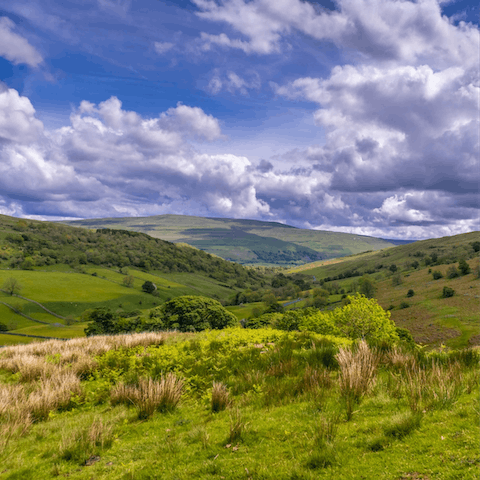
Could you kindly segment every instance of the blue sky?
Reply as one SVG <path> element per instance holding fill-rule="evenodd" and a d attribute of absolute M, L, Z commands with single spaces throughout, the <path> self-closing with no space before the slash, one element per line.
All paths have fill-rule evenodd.
<path fill-rule="evenodd" d="M 176 0 L 93 0 L 71 1 L 45 0 L 0 1 L 0 214 L 46 219 L 152 215 L 169 213 L 279 221 L 301 227 L 340 231 L 393 238 L 429 238 L 478 230 L 480 168 L 479 161 L 480 46 L 478 1 L 404 0 Z"/>

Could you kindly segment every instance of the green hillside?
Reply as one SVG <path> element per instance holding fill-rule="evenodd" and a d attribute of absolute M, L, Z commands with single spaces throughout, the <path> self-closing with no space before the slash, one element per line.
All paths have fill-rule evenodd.
<path fill-rule="evenodd" d="M 332 292 L 347 293 L 360 290 L 363 275 L 367 275 L 375 287 L 375 296 L 383 308 L 391 311 L 391 317 L 398 326 L 407 328 L 413 335 L 416 342 L 436 346 L 443 344 L 456 348 L 480 344 L 480 327 L 477 314 L 480 310 L 479 258 L 480 244 L 480 231 L 470 233 L 416 242 L 412 244 L 398 246 L 379 252 L 371 252 L 332 261 L 318 262 L 289 270 L 288 273 L 301 273 L 315 279 Z M 462 275 L 459 269 L 459 262 L 463 258 L 470 267 L 470 273 Z M 452 297 L 442 298 L 444 286 L 452 289 L 456 292 Z M 433 272 L 440 272 L 439 278 L 434 279 Z M 410 290 L 415 294 L 407 296 Z"/>
<path fill-rule="evenodd" d="M 110 230 L 95 232 L 54 223 L 26 220 L 0 215 L 0 289 L 10 278 L 21 284 L 21 290 L 12 295 L 0 290 L 0 344 L 24 343 L 35 340 L 35 336 L 63 338 L 82 336 L 85 325 L 82 315 L 87 311 L 99 307 L 105 307 L 121 315 L 136 312 L 141 315 L 169 299 L 183 295 L 201 295 L 225 300 L 244 288 L 257 288 L 265 283 L 265 277 L 251 269 L 229 262 L 188 246 L 176 245 L 141 233 Z M 141 288 L 146 281 L 153 282 L 157 287 L 154 294 L 145 293 Z"/>
<path fill-rule="evenodd" d="M 334 232 L 301 229 L 279 223 L 250 220 L 241 220 L 173 215 L 162 215 L 149 217 L 92 219 L 64 222 L 68 224 L 90 228 L 114 228 L 146 233 L 154 237 L 177 243 L 186 243 L 226 259 L 243 264 L 286 265 L 304 264 L 312 261 L 349 255 L 370 250 L 377 250 L 392 246 L 390 242 L 378 238 Z"/>

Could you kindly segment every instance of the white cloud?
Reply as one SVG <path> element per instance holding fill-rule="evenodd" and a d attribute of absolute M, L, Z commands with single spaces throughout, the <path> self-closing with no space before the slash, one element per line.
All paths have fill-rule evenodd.
<path fill-rule="evenodd" d="M 14 22 L 7 17 L 0 17 L 0 55 L 15 64 L 25 63 L 33 67 L 36 67 L 44 61 L 41 55 L 24 37 L 19 34 L 14 32 L 15 26 Z"/>
<path fill-rule="evenodd" d="M 219 91 L 225 90 L 231 93 L 236 93 L 237 91 L 243 95 L 248 95 L 248 89 L 254 89 L 258 90 L 260 88 L 261 84 L 258 74 L 250 74 L 250 80 L 241 77 L 231 70 L 222 75 L 217 69 L 214 74 L 209 83 L 207 89 L 210 93 L 217 94 L 221 92 Z"/>
<path fill-rule="evenodd" d="M 155 50 L 158 54 L 163 55 L 174 47 L 174 44 L 169 42 L 154 42 L 154 46 Z"/>
<path fill-rule="evenodd" d="M 296 30 L 319 40 L 333 41 L 338 47 L 352 49 L 363 57 L 378 62 L 394 62 L 398 64 L 421 65 L 427 63 L 433 67 L 441 69 L 455 65 L 469 67 L 478 64 L 478 50 L 479 34 L 477 27 L 461 21 L 457 27 L 447 17 L 442 16 L 437 0 L 407 1 L 363 0 L 338 0 L 338 11 L 316 11 L 312 4 L 299 0 L 223 0 L 218 3 L 213 0 L 193 0 L 200 10 L 198 17 L 228 25 L 243 38 L 232 39 L 224 33 L 217 35 L 202 33 L 201 41 L 207 50 L 213 44 L 240 49 L 246 53 L 269 54 L 281 52 L 282 38 Z"/>

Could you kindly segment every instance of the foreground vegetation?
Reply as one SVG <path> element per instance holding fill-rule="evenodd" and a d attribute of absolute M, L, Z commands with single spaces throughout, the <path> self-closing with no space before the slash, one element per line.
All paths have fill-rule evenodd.
<path fill-rule="evenodd" d="M 471 419 L 478 417 L 478 364 L 480 357 L 478 349 L 426 352 L 397 342 L 375 347 L 361 341 L 306 332 L 288 332 L 271 329 L 233 329 L 200 333 L 153 333 L 43 342 L 0 350 L 0 478 L 10 479 L 59 478 L 132 479 L 170 478 L 289 479 L 353 479 L 368 478 L 391 479 L 477 479 L 480 460 L 478 452 L 479 425 Z"/>

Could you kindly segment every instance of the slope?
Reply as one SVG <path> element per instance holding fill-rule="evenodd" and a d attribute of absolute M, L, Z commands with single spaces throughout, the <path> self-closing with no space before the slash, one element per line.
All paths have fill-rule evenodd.
<path fill-rule="evenodd" d="M 335 232 L 302 229 L 275 222 L 198 217 L 177 215 L 163 215 L 148 217 L 93 219 L 66 222 L 64 223 L 91 228 L 116 228 L 147 233 L 154 237 L 174 242 L 183 242 L 219 256 L 243 264 L 282 265 L 302 264 L 316 260 L 338 257 L 371 250 L 377 250 L 391 246 L 390 242 L 372 237 Z"/>

